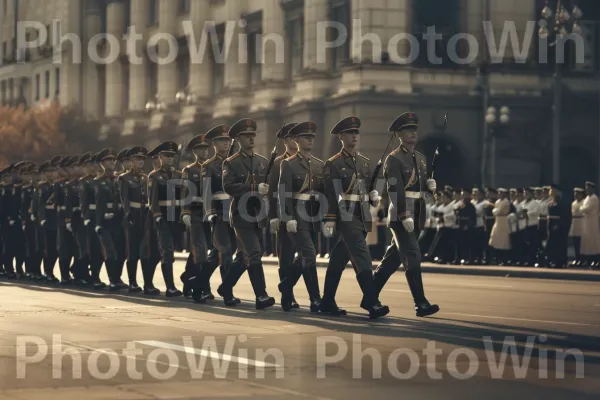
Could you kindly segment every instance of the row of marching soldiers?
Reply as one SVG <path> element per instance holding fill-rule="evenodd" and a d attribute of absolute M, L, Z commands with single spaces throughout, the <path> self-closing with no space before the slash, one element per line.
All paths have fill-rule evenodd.
<path fill-rule="evenodd" d="M 286 312 L 299 307 L 294 294 L 294 286 L 303 276 L 309 296 L 311 311 L 335 315 L 347 314 L 335 303 L 336 292 L 346 265 L 352 263 L 362 295 L 360 305 L 373 318 L 385 316 L 390 309 L 379 301 L 380 292 L 402 262 L 417 316 L 429 316 L 439 311 L 439 307 L 428 302 L 424 292 L 417 238 L 425 222 L 424 194 L 436 192 L 435 180 L 427 179 L 426 158 L 416 150 L 418 119 L 415 113 L 404 113 L 393 122 L 390 129 L 402 142 L 387 158 L 383 167 L 388 193 L 394 193 L 389 215 L 396 215 L 389 224 L 395 241 L 374 273 L 366 237 L 372 226 L 370 207 L 377 207 L 381 199 L 377 190 L 369 186 L 372 172 L 369 159 L 357 152 L 360 130 L 360 118 L 346 116 L 330 131 L 342 142 L 342 150 L 324 162 L 311 155 L 317 128 L 314 122 L 288 123 L 277 132 L 277 138 L 285 143 L 286 151 L 273 162 L 254 152 L 257 124 L 252 119 L 244 118 L 231 126 L 219 125 L 191 140 L 185 149 L 194 154 L 196 161 L 180 171 L 174 159 L 179 149 L 175 142 L 165 142 L 148 152 L 143 146 L 117 152 L 111 148 L 78 156 L 58 156 L 38 166 L 30 162 L 15 163 L 2 172 L 3 185 L 2 220 L 5 274 L 12 278 L 23 276 L 55 282 L 54 265 L 58 257 L 61 283 L 90 285 L 99 290 L 106 286 L 100 280 L 101 266 L 106 266 L 110 290 L 126 289 L 151 295 L 159 294 L 152 282 L 156 267 L 160 262 L 168 297 L 187 295 L 200 304 L 214 298 L 209 282 L 219 265 L 222 282 L 216 290 L 228 307 L 241 303 L 232 290 L 246 270 L 256 298 L 256 309 L 271 307 L 276 300 L 267 293 L 262 258 L 264 245 L 262 231 L 269 223 L 278 236 L 279 276 L 282 307 Z M 316 237 L 321 230 L 327 238 L 337 234 L 338 242 L 331 251 L 322 298 L 316 271 Z M 173 274 L 174 252 L 182 247 L 183 232 L 188 234 L 191 252 L 182 275 L 183 291 L 176 289 Z M 147 177 L 142 171 L 147 157 L 152 159 L 154 169 Z M 144 281 L 142 290 L 135 279 L 140 260 Z M 126 170 L 118 175 L 114 167 L 119 160 Z M 125 284 L 121 277 L 126 264 L 129 282 Z M 214 150 L 214 156 L 206 160 L 210 144 Z M 235 143 L 240 149 L 232 155 Z"/>
<path fill-rule="evenodd" d="M 594 267 L 600 266 L 600 242 L 599 207 L 595 183 L 587 181 L 584 188 L 574 187 L 574 200 L 570 206 L 563 201 L 563 190 L 557 185 L 511 189 L 457 189 L 446 186 L 427 207 L 428 217 L 425 230 L 419 240 L 425 257 L 434 262 L 445 264 L 459 264 L 527 266 L 561 268 L 568 267 L 568 247 L 570 238 L 573 245 L 575 258 L 571 265 Z"/>

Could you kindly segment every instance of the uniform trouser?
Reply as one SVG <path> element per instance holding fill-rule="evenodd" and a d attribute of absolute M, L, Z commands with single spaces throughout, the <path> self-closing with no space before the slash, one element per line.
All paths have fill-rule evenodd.
<path fill-rule="evenodd" d="M 43 226 L 44 244 L 44 257 L 43 261 L 45 274 L 49 277 L 53 277 L 55 265 L 58 258 L 57 239 L 57 228 L 50 226 Z"/>
<path fill-rule="evenodd" d="M 234 227 L 236 238 L 247 262 L 249 277 L 256 297 L 267 296 L 266 284 L 262 262 L 262 255 L 263 251 L 261 242 L 262 230 L 257 226 L 245 227 Z"/>
<path fill-rule="evenodd" d="M 440 227 L 437 232 L 430 252 L 430 256 L 434 258 L 437 257 L 441 261 L 448 262 L 453 261 L 452 238 L 453 229 L 445 227 Z"/>
<path fill-rule="evenodd" d="M 141 210 L 132 210 L 131 212 L 134 216 L 132 224 L 128 222 L 125 228 L 126 256 L 127 271 L 129 283 L 130 285 L 137 284 L 137 266 L 139 261 L 142 260 L 142 270 L 145 282 L 147 272 L 143 271 L 148 268 L 147 264 L 142 257 L 144 253 L 145 241 L 143 220 L 143 216 Z"/>
<path fill-rule="evenodd" d="M 417 241 L 418 231 L 410 232 L 406 232 L 403 227 L 395 227 L 391 229 L 393 239 L 385 254 L 383 259 L 376 269 L 374 274 L 375 290 L 377 297 L 391 276 L 397 269 L 401 263 L 404 265 L 406 278 L 415 304 L 427 302 L 424 292 L 421 270 L 421 256 Z"/>
<path fill-rule="evenodd" d="M 525 230 L 518 230 L 510 234 L 511 248 L 511 260 L 514 262 L 520 262 L 518 263 L 526 262 L 527 260 L 525 249 Z"/>
<path fill-rule="evenodd" d="M 473 247 L 473 233 L 472 228 L 466 227 L 466 229 L 462 228 L 461 227 L 457 233 L 458 239 L 458 253 L 459 261 L 464 260 L 468 262 L 472 262 L 474 258 L 472 249 Z"/>
<path fill-rule="evenodd" d="M 126 227 L 128 223 L 122 211 L 120 211 L 115 214 L 115 219 L 119 221 L 119 237 L 123 239 L 116 243 L 115 242 L 117 255 L 118 271 L 119 281 L 123 281 L 121 277 L 123 272 L 124 267 L 127 257 Z"/>
<path fill-rule="evenodd" d="M 94 224 L 90 222 L 87 226 L 85 226 L 86 231 L 87 247 L 88 251 L 87 252 L 89 258 L 91 279 L 93 283 L 97 283 L 101 282 L 100 278 L 100 274 L 102 266 L 104 259 L 102 247 L 99 236 L 95 231 Z M 91 221 L 95 220 L 93 217 Z M 107 270 L 108 273 L 108 267 Z"/>
<path fill-rule="evenodd" d="M 77 268 L 74 272 L 75 277 L 79 279 L 89 279 L 90 272 L 89 271 L 90 262 L 87 241 L 87 229 L 82 218 L 81 217 L 72 219 L 72 225 L 73 233 L 77 247 Z"/>
<path fill-rule="evenodd" d="M 4 241 L 4 262 L 6 270 L 11 273 L 16 269 L 16 273 L 23 274 L 23 265 L 25 258 L 25 237 L 20 224 L 16 222 L 12 225 L 7 224 L 5 231 Z M 14 267 L 13 264 L 13 259 L 14 261 Z"/>
<path fill-rule="evenodd" d="M 154 221 L 151 213 L 146 210 L 145 224 L 144 243 L 143 252 L 147 268 L 143 270 L 144 274 L 144 287 L 149 289 L 154 288 L 153 281 L 155 271 L 157 266 L 160 261 L 160 255 L 158 243 L 158 239 Z"/>
<path fill-rule="evenodd" d="M 531 225 L 524 230 L 527 242 L 526 251 L 526 258 L 527 262 L 533 265 L 537 260 L 538 251 L 541 247 L 541 242 L 538 227 L 537 225 Z"/>
<path fill-rule="evenodd" d="M 27 221 L 25 224 L 25 228 L 24 232 L 26 251 L 25 268 L 28 273 L 35 275 L 41 275 L 41 264 L 43 252 L 38 243 L 39 224 L 34 221 Z"/>
<path fill-rule="evenodd" d="M 74 271 L 76 275 L 78 263 L 78 252 L 77 245 L 74 234 L 68 230 L 65 223 L 62 219 L 58 224 L 57 235 L 57 241 L 59 264 L 61 279 L 64 281 L 71 279 L 70 272 L 70 266 L 72 261 L 74 261 Z"/>
<path fill-rule="evenodd" d="M 559 267 L 566 266 L 568 259 L 567 252 L 568 254 L 568 233 L 560 228 L 556 230 L 551 230 L 548 235 L 547 250 L 547 254 L 549 261 Z"/>
<path fill-rule="evenodd" d="M 420 248 L 422 256 L 426 254 L 430 257 L 431 255 L 430 253 L 431 247 L 435 238 L 436 233 L 436 229 L 432 228 L 426 228 L 420 236 L 419 235 L 418 242 Z"/>
<path fill-rule="evenodd" d="M 157 233 L 162 270 L 163 276 L 167 289 L 174 289 L 175 287 L 173 273 L 173 268 L 175 247 L 178 239 L 181 235 L 181 227 L 179 223 L 166 221 L 163 217 L 160 222 L 155 225 Z"/>
<path fill-rule="evenodd" d="M 581 237 L 579 236 L 574 236 L 572 237 L 575 255 L 575 261 L 579 262 L 580 260 L 581 262 Z"/>
<path fill-rule="evenodd" d="M 472 253 L 473 261 L 483 261 L 486 247 L 486 236 L 484 227 L 473 227 L 472 230 L 472 235 L 471 239 L 473 244 L 472 247 Z"/>
<path fill-rule="evenodd" d="M 323 303 L 326 304 L 333 301 L 343 272 L 348 262 L 351 262 L 362 290 L 363 292 L 363 299 L 361 306 L 368 309 L 377 303 L 377 298 L 374 293 L 373 287 L 372 262 L 369 250 L 366 241 L 366 236 L 367 232 L 361 227 L 349 226 L 338 223 L 338 229 L 339 239 L 331 251 L 325 279 L 323 295 Z"/>
<path fill-rule="evenodd" d="M 121 221 L 116 219 L 104 221 L 104 225 L 98 234 L 103 254 L 103 258 L 105 262 L 110 283 L 112 284 L 116 284 L 120 283 L 121 276 L 121 272 L 119 256 L 117 244 L 124 241 L 122 234 Z"/>
<path fill-rule="evenodd" d="M 292 253 L 289 267 L 279 287 L 290 292 L 301 276 L 303 276 L 305 281 L 310 300 L 320 300 L 320 292 L 316 267 L 316 245 L 318 232 L 306 229 L 298 229 L 296 233 L 287 233 L 292 249 L 296 249 L 299 255 L 299 262 L 294 262 Z"/>
<path fill-rule="evenodd" d="M 203 221 L 203 216 L 201 212 L 192 212 L 191 217 L 191 226 L 187 228 L 190 246 L 190 255 L 186 264 L 185 271 L 180 278 L 185 282 L 191 278 L 196 277 L 194 284 L 194 289 L 204 291 L 210 290 L 210 278 L 218 265 L 218 260 L 214 252 L 211 253 L 210 262 L 208 256 L 208 242 L 210 238 L 206 236 L 206 227 Z"/>

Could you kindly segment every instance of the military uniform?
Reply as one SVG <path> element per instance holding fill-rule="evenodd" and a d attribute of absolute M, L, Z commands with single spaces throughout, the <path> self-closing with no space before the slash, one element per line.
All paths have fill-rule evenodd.
<path fill-rule="evenodd" d="M 44 182 L 39 186 L 38 217 L 41 226 L 43 230 L 44 242 L 44 259 L 43 261 L 45 274 L 48 281 L 54 283 L 58 282 L 58 278 L 55 277 L 54 272 L 55 265 L 58 258 L 57 238 L 58 218 L 58 212 L 56 204 L 55 192 L 54 188 L 56 181 Z M 47 171 L 55 171 L 59 166 L 62 160 L 62 156 L 55 156 L 50 162 Z"/>
<path fill-rule="evenodd" d="M 293 258 L 297 252 L 294 246 L 286 232 L 285 224 L 281 220 L 279 216 L 278 195 L 278 187 L 279 183 L 281 162 L 293 155 L 286 150 L 283 154 L 275 158 L 269 176 L 269 191 L 268 196 L 269 202 L 269 218 L 271 222 L 271 230 L 272 234 L 276 234 L 278 263 L 278 270 L 280 282 L 284 279 L 287 273 L 292 268 L 300 268 L 302 261 L 300 257 Z M 287 123 L 278 131 L 277 138 L 284 139 L 290 137 L 290 130 L 297 123 Z M 299 306 L 292 294 L 292 308 L 298 308 Z"/>
<path fill-rule="evenodd" d="M 21 168 L 26 165 L 23 161 L 14 165 L 13 173 L 17 174 L 13 178 L 11 189 L 7 194 L 7 210 L 8 224 L 6 232 L 6 253 L 7 257 L 5 262 L 9 264 L 9 268 L 12 270 L 12 264 L 14 258 L 15 269 L 17 278 L 21 278 L 25 276 L 23 269 L 25 257 L 25 250 L 24 235 L 21 227 L 20 216 L 20 207 L 23 182 L 19 174 Z"/>
<path fill-rule="evenodd" d="M 417 242 L 417 238 L 424 225 L 426 216 L 424 195 L 428 192 L 432 193 L 428 187 L 426 156 L 416 151 L 411 151 L 402 144 L 398 148 L 391 152 L 385 161 L 383 168 L 390 200 L 389 214 L 389 226 L 392 232 L 393 241 L 374 274 L 376 293 L 380 292 L 390 277 L 402 262 L 405 268 L 405 275 L 414 301 L 417 316 L 423 316 L 430 315 L 439 311 L 439 307 L 428 302 L 425 296 L 421 271 L 421 257 Z M 416 114 L 409 112 L 398 117 L 389 128 L 389 132 L 401 132 L 406 129 L 411 130 L 416 130 L 418 126 L 418 118 Z M 412 230 L 409 223 L 412 218 Z"/>
<path fill-rule="evenodd" d="M 182 194 L 183 204 L 182 221 L 186 226 L 190 241 L 191 251 L 186 264 L 186 268 L 180 279 L 185 283 L 183 292 L 186 297 L 191 296 L 192 290 L 196 292 L 193 297 L 197 301 L 202 302 L 214 297 L 210 291 L 209 280 L 218 264 L 218 260 L 211 258 L 212 264 L 208 264 L 208 242 L 204 223 L 205 217 L 202 193 L 203 189 L 203 181 L 201 171 L 202 161 L 197 158 L 194 163 L 187 166 L 182 170 L 182 177 L 186 181 Z M 196 148 L 207 148 L 208 144 L 205 133 L 191 139 L 187 147 L 187 151 L 192 151 Z"/>
<path fill-rule="evenodd" d="M 42 263 L 44 256 L 44 242 L 43 227 L 41 227 L 39 220 L 39 209 L 40 205 L 39 200 L 39 188 L 42 183 L 41 175 L 45 172 L 49 165 L 49 160 L 40 165 L 36 170 L 35 166 L 32 171 L 33 175 L 32 185 L 33 189 L 31 202 L 29 219 L 34 228 L 34 233 L 33 233 L 35 242 L 34 251 L 36 280 L 46 280 L 45 273 L 42 272 Z"/>
<path fill-rule="evenodd" d="M 160 290 L 153 285 L 153 280 L 156 269 L 160 260 L 160 255 L 158 243 L 158 238 L 153 216 L 150 210 L 150 198 L 146 196 L 148 201 L 145 205 L 145 223 L 143 255 L 142 257 L 147 265 L 146 272 L 144 276 L 144 294 L 154 296 L 160 294 Z M 152 150 L 146 155 L 154 161 L 158 159 L 158 151 L 161 145 L 159 145 Z M 149 173 L 147 182 L 149 187 L 149 175 L 153 172 L 157 171 L 161 168 L 155 168 Z"/>
<path fill-rule="evenodd" d="M 556 185 L 551 185 L 554 197 L 549 204 L 547 222 L 548 231 L 547 255 L 550 267 L 557 268 L 566 268 L 568 263 L 568 237 L 571 219 L 570 208 L 560 201 L 561 188 Z"/>
<path fill-rule="evenodd" d="M 231 196 L 223 190 L 223 163 L 225 158 L 217 153 L 201 165 L 201 173 L 203 180 L 203 200 L 205 207 L 205 219 L 212 224 L 212 240 L 220 256 L 220 269 L 223 284 L 219 287 L 218 292 L 224 299 L 225 305 L 232 306 L 240 303 L 239 299 L 234 296 L 232 290 L 244 271 L 242 253 L 237 251 L 237 240 L 234 231 L 229 222 L 229 210 L 231 206 Z M 231 141 L 228 134 L 230 127 L 226 125 L 218 125 L 210 130 L 206 136 L 206 141 Z"/>
<path fill-rule="evenodd" d="M 20 213 L 20 217 L 23 233 L 24 231 L 25 255 L 25 271 L 27 276 L 31 279 L 39 279 L 41 276 L 41 259 L 37 244 L 37 224 L 34 217 L 32 218 L 34 210 L 33 206 L 34 202 L 35 187 L 33 179 L 25 181 L 21 192 Z M 35 163 L 30 163 L 21 170 L 22 174 L 31 176 L 36 169 Z"/>
<path fill-rule="evenodd" d="M 129 292 L 137 293 L 142 291 L 137 282 L 137 269 L 138 263 L 141 259 L 142 265 L 142 272 L 145 284 L 152 280 L 148 276 L 149 267 L 144 256 L 144 229 L 146 212 L 148 177 L 141 172 L 133 170 L 126 172 L 119 177 L 119 192 L 123 208 L 125 225 L 127 270 L 129 281 Z M 126 158 L 139 157 L 146 157 L 147 151 L 144 147 L 134 147 L 126 153 Z"/>
<path fill-rule="evenodd" d="M 171 167 L 164 166 L 149 175 L 149 188 L 150 210 L 154 220 L 155 227 L 157 232 L 163 277 L 167 288 L 166 297 L 179 297 L 183 294 L 175 286 L 173 275 L 174 254 L 182 230 L 180 222 L 181 180 L 181 173 Z M 177 144 L 169 141 L 162 144 L 158 150 L 158 154 L 177 154 Z"/>
<path fill-rule="evenodd" d="M 325 190 L 327 198 L 327 212 L 324 218 L 328 235 L 334 225 L 340 238 L 331 251 L 324 287 L 323 298 L 320 305 L 320 311 L 335 315 L 345 315 L 345 310 L 340 310 L 335 301 L 335 295 L 343 272 L 348 261 L 352 262 L 363 296 L 361 307 L 369 311 L 370 317 L 375 318 L 389 314 L 389 307 L 379 304 L 373 283 L 372 262 L 365 235 L 372 229 L 372 221 L 370 206 L 377 206 L 379 201 L 377 191 L 367 193 L 367 182 L 371 177 L 370 160 L 359 153 L 352 154 L 344 147 L 340 152 L 326 161 L 324 168 Z M 345 117 L 331 129 L 331 135 L 358 134 L 361 122 L 358 117 Z"/>
<path fill-rule="evenodd" d="M 54 182 L 54 199 L 57 211 L 57 239 L 59 266 L 61 277 L 61 284 L 70 284 L 74 282 L 71 276 L 71 262 L 77 260 L 77 248 L 75 240 L 71 230 L 71 223 L 67 205 L 68 204 L 69 182 L 68 177 L 64 176 Z M 65 169 L 69 167 L 72 162 L 76 161 L 76 156 L 66 156 L 61 161 L 59 167 Z"/>
<path fill-rule="evenodd" d="M 316 242 L 323 217 L 323 209 L 321 205 L 325 200 L 321 198 L 324 190 L 324 162 L 311 155 L 305 156 L 299 152 L 281 162 L 278 193 L 281 222 L 285 224 L 287 233 L 302 260 L 302 268 L 291 268 L 279 285 L 282 296 L 281 303 L 283 309 L 287 311 L 292 308 L 294 299 L 293 294 L 293 288 L 305 269 L 306 283 L 310 301 L 310 309 L 314 312 L 319 311 L 321 297 L 316 269 Z M 316 125 L 312 120 L 295 125 L 289 133 L 292 137 L 307 136 L 315 137 Z"/>
<path fill-rule="evenodd" d="M 241 149 L 237 153 L 225 160 L 223 164 L 223 190 L 233 198 L 230 208 L 230 224 L 234 228 L 239 246 L 243 252 L 247 263 L 249 277 L 256 297 L 256 308 L 260 309 L 272 306 L 275 302 L 273 297 L 268 297 L 262 261 L 262 230 L 266 225 L 268 217 L 268 201 L 265 196 L 268 191 L 268 186 L 265 182 L 267 162 L 266 158 L 255 153 L 248 154 Z M 240 135 L 256 135 L 256 122 L 250 119 L 243 119 L 232 125 L 229 131 L 229 136 L 234 139 Z M 233 287 L 232 282 L 226 278 L 221 287 L 221 291 L 225 294 L 224 298 L 230 298 Z M 232 273 L 232 278 L 240 275 L 240 271 L 229 270 L 228 274 Z"/>

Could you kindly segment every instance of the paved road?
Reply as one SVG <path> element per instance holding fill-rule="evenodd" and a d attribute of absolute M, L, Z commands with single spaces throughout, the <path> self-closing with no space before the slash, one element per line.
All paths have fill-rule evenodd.
<path fill-rule="evenodd" d="M 443 309 L 434 318 L 416 319 L 403 275 L 395 274 L 381 299 L 392 308 L 387 318 L 371 322 L 357 305 L 359 288 L 351 270 L 346 271 L 338 295 L 338 303 L 349 310 L 348 317 L 334 319 L 311 313 L 304 308 L 286 314 L 277 305 L 269 310 L 254 310 L 249 279 L 243 276 L 235 292 L 245 302 L 236 308 L 225 308 L 218 299 L 209 305 L 197 305 L 186 299 L 172 300 L 44 287 L 30 284 L 0 281 L 0 399 L 64 399 L 67 394 L 86 399 L 135 399 L 250 398 L 277 399 L 294 398 L 361 399 L 422 398 L 428 399 L 531 398 L 559 399 L 596 398 L 600 393 L 600 293 L 598 283 L 434 274 L 424 275 L 427 295 Z M 269 292 L 276 295 L 276 268 L 268 265 L 266 272 Z M 507 351 L 503 362 L 502 347 L 510 345 L 513 339 L 518 356 L 514 364 Z M 299 302 L 307 304 L 305 290 L 301 280 L 296 291 Z M 184 263 L 178 262 L 176 267 L 180 272 Z M 320 278 L 324 277 L 325 269 L 319 269 Z M 566 362 L 561 362 L 568 348 Z"/>

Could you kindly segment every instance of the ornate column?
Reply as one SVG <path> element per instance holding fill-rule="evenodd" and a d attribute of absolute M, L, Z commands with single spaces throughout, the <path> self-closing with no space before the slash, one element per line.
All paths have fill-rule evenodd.
<path fill-rule="evenodd" d="M 85 79 L 83 81 L 83 109 L 85 114 L 98 118 L 99 116 L 99 90 L 98 69 L 96 64 L 87 56 L 82 58 Z M 101 23 L 100 8 L 97 1 L 93 0 L 87 0 L 86 3 L 84 29 L 84 38 L 83 42 L 86 49 L 89 45 L 90 39 L 95 35 L 101 33 Z"/>
<path fill-rule="evenodd" d="M 178 77 L 177 64 L 174 59 L 172 62 L 158 64 L 158 92 L 161 100 L 167 104 L 171 104 L 175 102 L 175 98 L 178 88 Z M 178 9 L 177 4 L 171 0 L 159 0 L 159 31 L 164 34 L 175 36 L 177 32 L 177 13 Z M 167 57 L 170 47 L 174 45 L 166 40 L 161 40 L 158 45 L 158 54 L 161 59 Z"/>
<path fill-rule="evenodd" d="M 129 89 L 124 87 L 124 71 L 120 58 L 106 65 L 106 117 L 114 117 L 119 116 L 123 113 L 124 107 L 124 91 Z M 124 32 L 124 16 L 125 8 L 122 0 L 110 0 L 107 5 L 106 20 L 107 34 L 115 37 L 119 39 L 121 45 Z"/>
<path fill-rule="evenodd" d="M 195 0 L 191 2 L 191 8 L 190 12 L 192 27 L 196 49 L 192 49 L 190 53 L 190 85 L 191 91 L 196 97 L 199 102 L 204 103 L 209 101 L 211 96 L 212 74 L 212 65 L 210 61 L 210 51 L 213 51 L 209 39 L 205 51 L 201 53 L 197 51 L 200 45 L 203 33 L 207 39 L 209 38 L 205 31 L 205 22 L 210 20 L 211 11 L 210 8 L 210 0 Z M 203 62 L 199 62 L 201 58 Z"/>
<path fill-rule="evenodd" d="M 130 91 L 129 104 L 129 110 L 134 111 L 144 111 L 146 103 L 154 93 L 148 93 L 148 60 L 146 48 L 146 38 L 144 34 L 148 23 L 148 0 L 131 0 L 131 25 L 134 26 L 137 34 L 144 35 L 144 39 L 136 41 L 135 51 L 137 56 L 142 59 L 142 63 L 130 63 L 130 68 L 129 91 Z"/>

